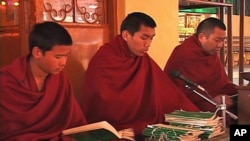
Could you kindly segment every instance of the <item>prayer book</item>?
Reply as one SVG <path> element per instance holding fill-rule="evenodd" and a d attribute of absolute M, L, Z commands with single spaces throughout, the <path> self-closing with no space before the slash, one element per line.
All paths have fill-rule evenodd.
<path fill-rule="evenodd" d="M 165 114 L 165 121 L 169 123 L 169 124 L 173 126 L 200 130 L 205 132 L 200 136 L 201 139 L 205 139 L 214 137 L 222 134 L 225 133 L 225 129 L 223 127 L 223 121 L 222 117 L 219 117 L 215 115 L 217 114 L 210 112 L 190 112 L 181 110 L 177 110 L 169 114 Z"/>
<path fill-rule="evenodd" d="M 118 131 L 110 124 L 106 121 L 102 121 L 94 123 L 93 123 L 81 126 L 68 129 L 62 131 L 62 135 L 64 136 L 68 136 L 72 137 L 75 141 L 106 141 L 114 139 L 125 139 L 133 141 L 135 141 L 134 137 L 134 133 L 132 129 L 131 128 Z"/>
<path fill-rule="evenodd" d="M 158 124 L 148 125 L 143 131 L 143 135 L 150 137 L 150 139 L 167 140 L 189 141 L 196 141 L 211 138 L 222 134 L 226 132 L 223 126 L 223 121 L 221 117 L 216 116 L 216 114 L 211 112 L 191 112 L 180 110 L 176 110 L 168 114 L 165 114 L 165 119 L 166 123 L 164 124 Z"/>
<path fill-rule="evenodd" d="M 187 128 L 174 126 L 170 125 L 162 124 L 154 124 L 152 125 L 148 125 L 143 131 L 143 135 L 146 136 L 150 137 L 150 140 L 154 139 L 163 140 L 168 140 L 189 141 L 197 141 L 201 140 L 199 137 L 200 135 L 204 133 L 205 132 L 197 129 L 195 129 Z"/>
<path fill-rule="evenodd" d="M 169 124 L 173 123 L 186 124 L 200 126 L 211 126 L 218 125 L 222 120 L 222 118 L 221 117 L 217 117 L 215 113 L 207 112 L 191 112 L 179 110 L 177 110 L 169 114 L 165 114 L 165 121 L 171 123 Z"/>

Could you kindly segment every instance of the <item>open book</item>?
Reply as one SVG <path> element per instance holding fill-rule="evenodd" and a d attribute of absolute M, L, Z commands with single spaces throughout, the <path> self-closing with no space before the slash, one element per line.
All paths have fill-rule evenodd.
<path fill-rule="evenodd" d="M 70 136 L 76 141 L 97 141 L 99 140 L 106 141 L 114 139 L 125 139 L 133 141 L 135 140 L 134 138 L 134 134 L 133 129 L 126 129 L 119 131 L 118 131 L 110 124 L 106 121 L 100 121 L 102 122 L 98 122 L 81 126 L 63 130 L 62 135 L 65 136 Z"/>

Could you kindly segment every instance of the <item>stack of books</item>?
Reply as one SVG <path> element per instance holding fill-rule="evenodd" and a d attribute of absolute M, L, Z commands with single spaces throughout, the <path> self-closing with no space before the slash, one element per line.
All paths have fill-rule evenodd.
<path fill-rule="evenodd" d="M 155 124 L 153 125 L 148 125 L 143 131 L 143 135 L 149 137 L 148 141 L 154 140 L 161 141 L 159 140 L 174 141 L 198 141 L 200 140 L 199 136 L 204 133 L 203 131 L 195 129 L 191 129 L 180 127 L 163 124 Z"/>
<path fill-rule="evenodd" d="M 169 140 L 176 140 L 180 141 L 185 140 L 189 141 L 194 141 L 198 140 L 211 138 L 222 134 L 226 132 L 223 126 L 223 121 L 222 117 L 218 117 L 215 113 L 207 112 L 190 112 L 181 110 L 177 110 L 169 114 L 164 114 L 165 118 L 166 124 L 156 124 L 148 126 L 143 132 L 144 135 L 156 138 L 160 138 L 164 137 L 168 139 Z"/>
<path fill-rule="evenodd" d="M 223 134 L 225 131 L 224 127 L 223 126 L 223 118 L 218 116 L 214 113 L 210 112 L 189 112 L 181 110 L 177 110 L 169 114 L 165 114 L 165 121 L 169 123 L 170 125 L 175 126 L 193 129 L 197 129 L 205 132 L 200 136 L 201 139 L 205 139 L 210 138 Z"/>

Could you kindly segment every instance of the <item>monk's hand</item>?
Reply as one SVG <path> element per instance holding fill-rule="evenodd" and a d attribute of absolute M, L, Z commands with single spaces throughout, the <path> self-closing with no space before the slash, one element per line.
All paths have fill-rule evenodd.
<path fill-rule="evenodd" d="M 227 108 L 231 107 L 234 103 L 230 96 L 226 95 L 219 95 L 215 97 L 214 96 L 214 101 L 218 103 L 219 104 L 223 103 L 222 102 L 222 96 L 225 96 L 225 103 Z"/>

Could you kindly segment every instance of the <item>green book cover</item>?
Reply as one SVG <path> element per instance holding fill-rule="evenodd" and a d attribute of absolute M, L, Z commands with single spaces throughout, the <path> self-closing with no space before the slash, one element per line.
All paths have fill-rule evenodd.
<path fill-rule="evenodd" d="M 179 110 L 177 110 L 169 114 L 165 114 L 165 121 L 173 125 L 173 124 L 178 125 L 183 125 L 198 126 L 215 126 L 221 123 L 222 118 L 221 117 L 217 117 L 215 113 L 207 112 L 190 112 Z"/>
<path fill-rule="evenodd" d="M 205 132 L 202 131 L 188 128 L 186 128 L 173 126 L 169 125 L 159 124 L 154 124 L 156 125 L 151 125 L 144 129 L 143 131 L 143 135 L 155 138 L 161 138 L 161 136 L 166 136 L 164 137 L 170 140 L 174 140 L 176 141 L 188 139 L 189 140 L 194 140 L 192 141 L 199 139 L 199 135 L 200 135 Z"/>
<path fill-rule="evenodd" d="M 205 139 L 213 137 L 219 135 L 223 133 L 223 127 L 222 129 L 223 124 L 222 117 L 219 117 L 215 115 L 217 114 L 210 112 L 191 112 L 179 110 L 177 110 L 169 114 L 165 114 L 165 121 L 169 123 L 171 126 L 187 128 L 191 129 L 195 129 L 203 131 L 204 133 L 199 136 L 201 139 Z"/>
<path fill-rule="evenodd" d="M 74 138 L 75 141 L 108 141 L 114 139 L 119 139 L 118 137 L 109 131 L 104 129 L 96 129 L 98 130 L 94 130 L 86 132 L 82 132 L 70 135 L 73 139 Z"/>
<path fill-rule="evenodd" d="M 204 119 L 211 119 L 215 118 L 216 114 L 215 116 L 215 113 L 209 112 L 191 112 L 179 110 L 177 110 L 169 114 L 165 114 L 165 117 L 178 117 L 189 118 Z"/>

